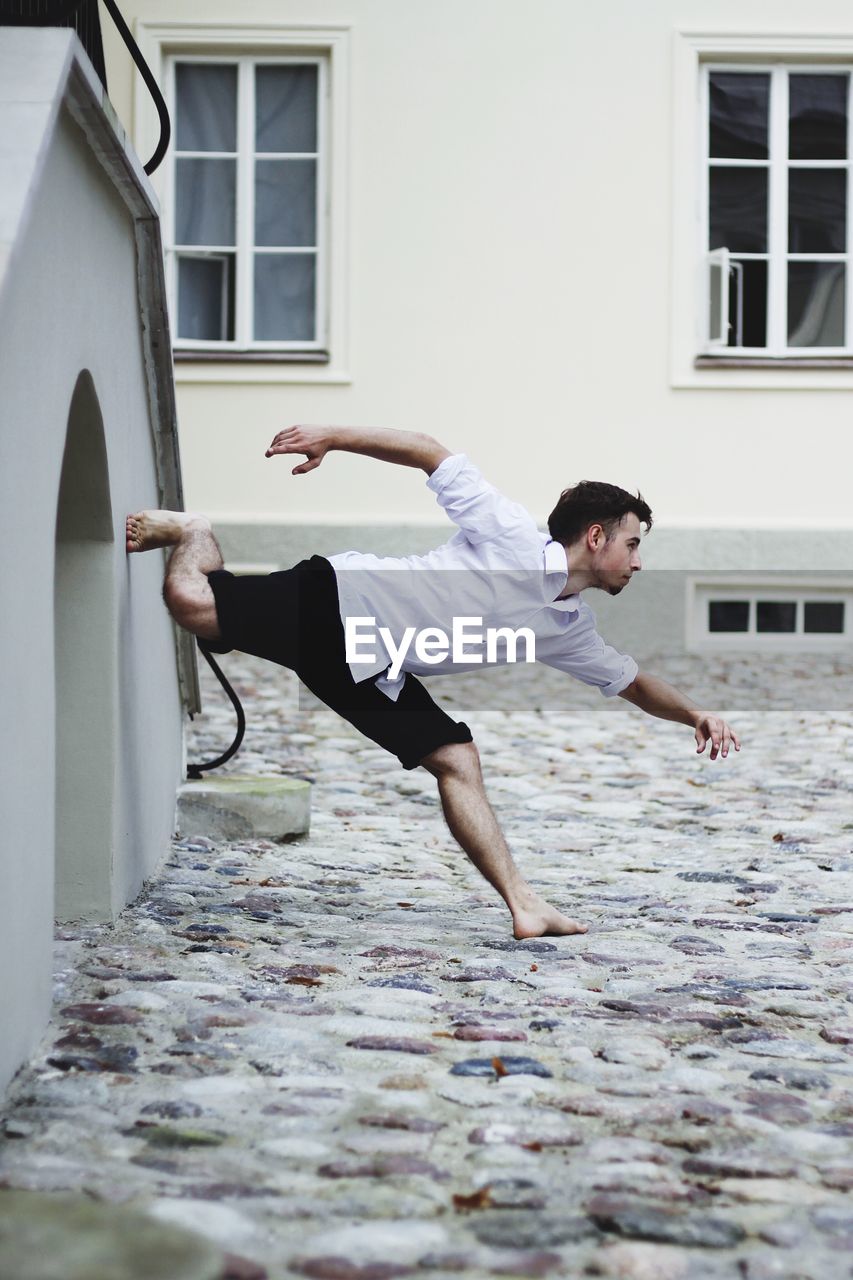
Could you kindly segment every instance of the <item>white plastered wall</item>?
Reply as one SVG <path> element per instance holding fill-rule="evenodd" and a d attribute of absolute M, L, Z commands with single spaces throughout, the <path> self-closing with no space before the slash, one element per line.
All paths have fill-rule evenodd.
<path fill-rule="evenodd" d="M 0 42 L 0 102 L 4 127 L 0 156 L 4 178 L 0 194 L 0 267 L 5 267 L 0 298 L 0 575 L 4 589 L 0 631 L 0 687 L 5 733 L 0 793 L 3 828 L 0 843 L 0 1028 L 0 1091 L 33 1046 L 50 1008 L 55 885 L 60 885 L 58 908 L 64 917 L 109 919 L 139 891 L 168 848 L 182 761 L 182 715 L 172 626 L 160 599 L 161 553 L 129 561 L 124 550 L 125 511 L 160 502 L 143 348 L 134 221 L 67 108 L 51 105 L 68 70 L 71 47 L 68 32 L 3 32 Z M 82 373 L 90 416 L 95 410 L 103 422 L 111 527 L 67 527 L 56 558 L 57 510 L 72 400 Z M 89 607 L 104 625 L 93 633 L 104 654 L 104 669 L 87 690 L 58 690 L 54 648 L 57 619 L 72 642 L 86 643 Z M 56 809 L 57 745 L 75 755 L 78 768 L 73 792 Z M 55 831 L 71 803 L 79 837 L 64 844 Z M 80 672 L 80 654 L 60 654 L 59 672 Z M 88 824 L 81 809 L 95 800 L 102 820 Z M 71 876 L 55 876 L 56 848 Z M 20 196 L 35 175 L 20 222 Z M 64 574 L 63 591 L 55 592 L 57 569 Z M 79 624 L 66 625 L 76 603 Z"/>
<path fill-rule="evenodd" d="M 222 520 L 313 522 L 429 521 L 435 509 L 416 475 L 389 471 L 364 459 L 334 457 L 318 473 L 291 481 L 286 461 L 265 461 L 262 451 L 276 429 L 292 421 L 360 423 L 425 430 L 476 458 L 491 479 L 544 518 L 559 488 L 584 476 L 640 486 L 663 527 L 803 529 L 853 524 L 847 493 L 853 450 L 848 424 L 852 373 L 780 375 L 770 388 L 748 378 L 686 389 L 673 374 L 673 234 L 679 196 L 695 174 L 672 171 L 682 121 L 692 108 L 676 75 L 679 32 L 853 35 L 853 11 L 841 0 L 815 0 L 806 14 L 796 0 L 694 0 L 618 0 L 605 6 L 573 1 L 437 0 L 427 6 L 408 0 L 250 0 L 237 14 L 226 0 L 197 4 L 139 0 L 125 8 L 143 35 L 147 24 L 330 25 L 348 30 L 349 79 L 346 144 L 348 156 L 346 274 L 348 336 L 345 380 L 324 385 L 314 369 L 179 366 L 179 401 L 188 501 Z M 106 27 L 112 100 L 128 126 L 134 125 L 131 63 Z"/>

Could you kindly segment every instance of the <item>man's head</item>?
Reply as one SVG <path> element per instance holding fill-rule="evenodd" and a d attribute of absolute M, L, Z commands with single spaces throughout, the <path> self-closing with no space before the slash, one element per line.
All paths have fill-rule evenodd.
<path fill-rule="evenodd" d="M 566 546 L 571 574 L 584 576 L 586 586 L 599 587 L 614 595 L 619 593 L 641 567 L 639 552 L 641 525 L 648 531 L 652 525 L 651 509 L 639 493 L 635 496 L 617 486 L 601 482 L 583 481 L 563 492 L 548 521 L 550 537 Z"/>

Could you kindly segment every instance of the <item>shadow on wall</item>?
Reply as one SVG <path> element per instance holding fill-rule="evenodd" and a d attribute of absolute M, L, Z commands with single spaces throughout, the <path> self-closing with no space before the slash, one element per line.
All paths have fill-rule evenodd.
<path fill-rule="evenodd" d="M 117 723 L 116 593 L 113 524 L 106 445 L 103 422 L 92 376 L 85 370 L 78 377 L 70 406 L 57 507 L 54 594 L 56 732 L 56 861 L 55 916 L 58 921 L 110 918 L 111 871 L 114 853 Z"/>

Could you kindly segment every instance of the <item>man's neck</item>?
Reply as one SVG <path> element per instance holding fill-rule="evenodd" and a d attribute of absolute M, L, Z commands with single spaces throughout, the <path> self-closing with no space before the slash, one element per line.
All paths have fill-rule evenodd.
<path fill-rule="evenodd" d="M 559 544 L 563 548 L 566 558 L 567 581 L 562 591 L 555 599 L 564 599 L 577 594 L 590 587 L 592 575 L 586 560 L 588 553 L 585 547 L 578 545 L 571 545 Z"/>

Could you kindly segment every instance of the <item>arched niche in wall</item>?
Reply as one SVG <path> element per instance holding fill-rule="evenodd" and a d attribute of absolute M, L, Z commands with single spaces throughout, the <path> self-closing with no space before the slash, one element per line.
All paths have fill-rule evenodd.
<path fill-rule="evenodd" d="M 92 376 L 85 370 L 78 377 L 70 405 L 57 506 L 54 591 L 56 743 L 56 869 L 55 913 L 58 920 L 102 919 L 111 917 L 116 775 L 117 706 L 116 671 L 117 619 L 113 522 L 107 454 L 103 423 Z"/>

